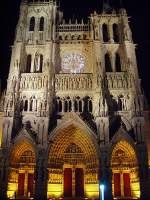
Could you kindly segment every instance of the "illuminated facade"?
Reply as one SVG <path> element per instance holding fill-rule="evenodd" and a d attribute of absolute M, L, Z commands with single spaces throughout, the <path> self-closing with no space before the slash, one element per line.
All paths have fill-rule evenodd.
<path fill-rule="evenodd" d="M 133 43 L 131 30 L 129 26 L 128 17 L 125 9 L 121 9 L 117 12 L 104 10 L 101 14 L 94 13 L 90 15 L 88 23 L 78 21 L 66 23 L 63 19 L 63 13 L 58 10 L 56 2 L 50 1 L 36 1 L 30 2 L 22 1 L 20 9 L 20 16 L 16 31 L 16 36 L 13 47 L 8 81 L 3 110 L 3 127 L 0 172 L 0 199 L 11 198 L 28 198 L 32 197 L 36 199 L 59 198 L 71 198 L 78 199 L 82 198 L 99 199 L 99 184 L 105 184 L 105 196 L 106 200 L 117 199 L 141 199 L 146 200 L 150 199 L 148 187 L 149 183 L 148 158 L 147 148 L 144 138 L 145 129 L 144 122 L 144 102 L 137 67 L 135 51 L 135 44 Z"/>

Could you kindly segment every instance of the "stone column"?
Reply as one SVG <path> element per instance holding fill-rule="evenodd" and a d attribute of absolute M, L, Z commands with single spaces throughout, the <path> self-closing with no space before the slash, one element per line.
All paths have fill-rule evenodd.
<path fill-rule="evenodd" d="M 37 200 L 43 200 L 47 199 L 47 180 L 48 176 L 47 171 L 47 166 L 46 157 L 45 159 L 46 154 L 45 150 L 39 150 L 36 164 L 35 175 L 35 195 L 34 199 Z"/>
<path fill-rule="evenodd" d="M 150 199 L 150 194 L 149 190 L 150 190 L 149 186 L 150 184 L 149 173 L 148 164 L 147 149 L 145 145 L 146 144 L 137 144 L 138 157 L 139 163 L 139 169 L 140 183 L 141 199 L 142 200 L 146 200 Z"/>
<path fill-rule="evenodd" d="M 3 155 L 3 157 L 1 159 L 0 175 L 0 199 L 5 200 L 7 199 L 7 192 L 8 180 L 9 168 L 9 164 L 7 160 L 7 156 Z"/>
<path fill-rule="evenodd" d="M 109 32 L 109 39 L 112 44 L 114 42 L 113 35 L 113 31 L 112 24 L 109 24 L 109 30 L 108 28 Z"/>
<path fill-rule="evenodd" d="M 105 200 L 113 200 L 112 191 L 112 173 L 109 160 L 108 151 L 107 147 L 100 147 L 100 158 L 99 175 L 99 184 L 104 184 L 105 188 Z"/>

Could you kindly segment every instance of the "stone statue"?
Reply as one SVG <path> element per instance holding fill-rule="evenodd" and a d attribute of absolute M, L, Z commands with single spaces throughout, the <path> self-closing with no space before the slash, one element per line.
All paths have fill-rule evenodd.
<path fill-rule="evenodd" d="M 131 41 L 132 39 L 132 34 L 130 28 L 128 24 L 125 24 L 124 27 L 124 39 L 128 41 Z"/>
<path fill-rule="evenodd" d="M 34 72 L 36 72 L 40 70 L 40 57 L 39 53 L 37 53 L 35 54 L 34 65 Z"/>

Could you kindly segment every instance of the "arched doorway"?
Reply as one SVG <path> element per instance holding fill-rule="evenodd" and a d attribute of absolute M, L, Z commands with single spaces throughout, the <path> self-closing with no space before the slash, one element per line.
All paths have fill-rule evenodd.
<path fill-rule="evenodd" d="M 26 199 L 34 196 L 34 184 L 35 186 L 34 179 L 35 159 L 35 153 L 33 148 L 31 144 L 26 141 L 22 141 L 22 142 L 16 145 L 13 149 L 10 156 L 10 168 L 8 180 L 8 189 L 7 194 L 9 198 L 15 198 L 19 199 L 26 198 Z"/>
<path fill-rule="evenodd" d="M 48 168 L 49 172 L 48 187 L 48 198 L 56 197 L 77 198 L 83 197 L 96 198 L 99 196 L 98 177 L 98 164 L 99 164 L 96 146 L 93 141 L 91 135 L 86 131 L 73 125 L 69 125 L 69 126 L 58 131 L 54 137 L 53 143 L 50 150 Z"/>
<path fill-rule="evenodd" d="M 112 157 L 111 164 L 113 176 L 112 181 L 112 185 L 113 195 L 116 199 L 125 198 L 139 198 L 140 196 L 140 187 L 139 180 L 138 163 L 135 151 L 131 145 L 126 141 L 125 140 L 117 143 L 114 148 L 112 153 Z"/>

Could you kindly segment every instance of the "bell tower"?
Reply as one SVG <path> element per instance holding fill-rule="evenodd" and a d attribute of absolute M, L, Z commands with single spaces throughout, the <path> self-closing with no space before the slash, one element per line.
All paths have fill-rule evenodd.
<path fill-rule="evenodd" d="M 53 89 L 54 80 L 55 50 L 55 39 L 56 19 L 57 7 L 55 2 L 51 1 L 32 1 L 28 2 L 23 0 L 20 7 L 20 15 L 19 20 L 16 31 L 16 38 L 13 45 L 12 50 L 12 54 L 8 84 L 6 97 L 5 110 L 5 119 L 9 125 L 9 131 L 7 126 L 5 126 L 4 131 L 9 133 L 4 135 L 5 139 L 3 141 L 3 145 L 7 146 L 15 134 L 17 127 L 21 128 L 20 125 L 28 127 L 31 126 L 35 132 L 38 132 L 37 139 L 42 146 L 47 139 L 45 134 L 48 130 L 48 124 L 52 109 L 50 105 L 52 105 Z M 23 116 L 22 120 L 22 124 L 20 124 L 20 119 L 21 115 Z M 12 129 L 14 130 L 12 135 Z"/>
<path fill-rule="evenodd" d="M 49 127 L 49 123 L 52 113 L 54 94 L 54 84 L 55 62 L 55 56 L 56 46 L 55 42 L 56 26 L 57 6 L 55 1 L 47 0 L 49 1 L 29 1 L 23 0 L 21 3 L 19 21 L 16 30 L 16 35 L 14 43 L 12 47 L 12 53 L 6 94 L 4 108 L 2 146 L 5 150 L 2 161 L 2 173 L 6 174 L 5 178 L 7 179 L 7 171 L 6 173 L 7 164 L 6 160 L 10 145 L 16 136 L 18 131 L 22 129 L 25 129 L 37 144 L 37 152 L 47 146 L 47 140 Z M 40 188 L 39 178 L 41 175 L 37 174 L 36 189 L 39 196 L 39 192 L 45 192 L 45 190 Z M 2 183 L 1 196 L 4 200 L 7 184 L 3 184 Z M 40 154 L 37 166 L 41 163 L 44 163 L 42 154 Z M 4 180 L 5 183 L 8 181 Z"/>

